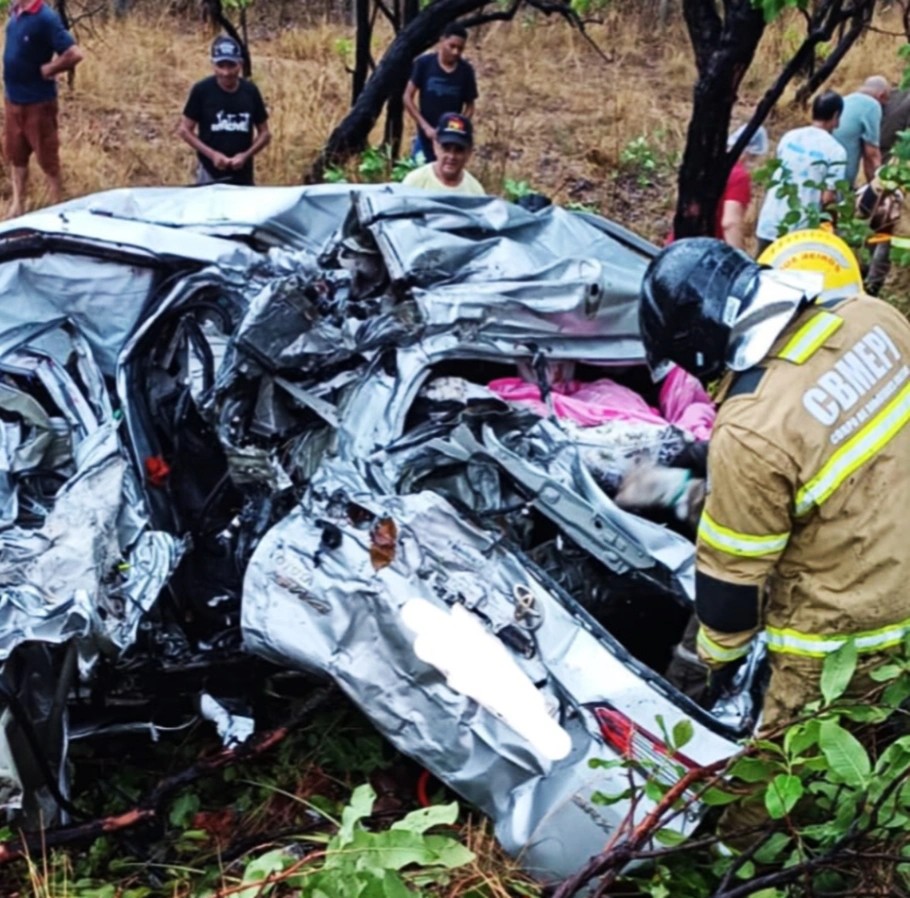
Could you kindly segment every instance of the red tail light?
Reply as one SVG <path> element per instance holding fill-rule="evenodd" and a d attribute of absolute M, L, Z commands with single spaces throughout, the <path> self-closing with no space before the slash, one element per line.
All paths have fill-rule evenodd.
<path fill-rule="evenodd" d="M 669 759 L 688 769 L 697 768 L 698 764 L 680 752 L 671 753 L 665 744 L 653 734 L 637 724 L 621 712 L 610 707 L 598 706 L 592 709 L 600 727 L 601 734 L 608 745 L 612 748 L 623 758 L 629 760 L 649 760 L 656 763 L 663 759 Z"/>

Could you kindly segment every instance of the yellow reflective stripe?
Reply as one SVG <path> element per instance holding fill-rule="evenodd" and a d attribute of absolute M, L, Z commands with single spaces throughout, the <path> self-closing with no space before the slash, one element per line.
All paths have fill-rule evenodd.
<path fill-rule="evenodd" d="M 699 627 L 697 635 L 697 644 L 710 659 L 719 663 L 728 663 L 744 656 L 748 653 L 750 646 L 749 641 L 745 645 L 733 648 L 726 648 L 720 645 L 708 636 L 703 627 Z"/>
<path fill-rule="evenodd" d="M 910 383 L 876 417 L 832 455 L 819 472 L 798 491 L 795 500 L 795 514 L 802 515 L 825 502 L 845 480 L 878 452 L 903 428 L 910 418 Z"/>
<path fill-rule="evenodd" d="M 871 652 L 891 648 L 901 643 L 910 632 L 910 618 L 901 622 L 874 630 L 869 630 L 854 634 L 830 635 L 808 634 L 792 629 L 767 627 L 768 643 L 769 650 L 781 653 L 820 658 L 840 648 L 849 640 L 854 642 L 859 652 Z"/>
<path fill-rule="evenodd" d="M 822 311 L 801 327 L 778 353 L 778 357 L 801 365 L 816 352 L 832 334 L 842 326 L 843 319 L 828 312 Z"/>
<path fill-rule="evenodd" d="M 698 537 L 713 548 L 731 555 L 743 557 L 760 557 L 777 554 L 786 547 L 790 533 L 756 535 L 738 532 L 719 524 L 711 518 L 707 511 L 703 511 L 698 528 Z"/>

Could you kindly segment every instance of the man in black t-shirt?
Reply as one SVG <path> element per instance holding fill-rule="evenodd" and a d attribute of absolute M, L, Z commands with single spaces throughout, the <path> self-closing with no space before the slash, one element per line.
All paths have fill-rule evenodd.
<path fill-rule="evenodd" d="M 190 91 L 177 134 L 196 151 L 198 159 L 197 185 L 216 182 L 251 186 L 254 182 L 253 157 L 271 141 L 267 112 L 258 88 L 251 82 L 241 78 L 242 52 L 238 43 L 229 36 L 220 36 L 214 41 L 211 54 L 215 74 L 196 83 Z"/>
<path fill-rule="evenodd" d="M 463 57 L 468 32 L 459 24 L 451 24 L 444 30 L 436 51 L 422 55 L 415 60 L 403 98 L 404 107 L 417 124 L 417 136 L 413 153 L 422 152 L 427 162 L 435 160 L 433 142 L 441 115 L 448 113 L 456 113 L 471 118 L 478 94 L 474 69 Z"/>

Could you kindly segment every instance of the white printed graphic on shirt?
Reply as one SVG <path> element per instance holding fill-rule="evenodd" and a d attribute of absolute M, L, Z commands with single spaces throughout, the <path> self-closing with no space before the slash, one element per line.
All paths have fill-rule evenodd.
<path fill-rule="evenodd" d="M 248 133 L 250 130 L 250 122 L 251 114 L 247 112 L 243 113 L 229 113 L 219 110 L 216 114 L 216 119 L 211 126 L 211 131 L 215 132 L 228 131 L 232 132 L 236 131 Z"/>

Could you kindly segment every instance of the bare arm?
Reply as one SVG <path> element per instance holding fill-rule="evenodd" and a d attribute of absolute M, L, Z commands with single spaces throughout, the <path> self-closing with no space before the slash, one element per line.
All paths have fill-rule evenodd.
<path fill-rule="evenodd" d="M 475 110 L 475 103 L 472 101 L 463 104 L 462 112 L 461 114 L 465 117 L 470 119 L 473 115 Z"/>
<path fill-rule="evenodd" d="M 736 201 L 728 200 L 723 203 L 721 222 L 723 239 L 727 244 L 740 249 L 744 249 L 744 240 L 743 227 L 745 215 L 745 208 L 742 203 Z"/>
<path fill-rule="evenodd" d="M 409 79 L 403 97 L 403 102 L 405 109 L 411 117 L 416 123 L 419 129 L 428 137 L 432 139 L 435 135 L 435 131 L 425 119 L 421 116 L 415 99 L 417 92 L 417 86 Z"/>
<path fill-rule="evenodd" d="M 875 173 L 881 165 L 882 161 L 880 148 L 864 141 L 862 142 L 862 159 L 863 169 L 867 182 L 871 183 L 875 176 Z"/>
<path fill-rule="evenodd" d="M 241 169 L 246 163 L 246 162 L 257 154 L 269 144 L 271 140 L 271 134 L 267 121 L 256 127 L 256 136 L 249 149 L 230 158 L 230 167 L 233 169 Z"/>
<path fill-rule="evenodd" d="M 257 128 L 257 132 L 256 137 L 248 152 L 249 157 L 253 157 L 266 147 L 271 141 L 272 137 L 267 120 L 261 123 Z"/>
<path fill-rule="evenodd" d="M 229 167 L 229 159 L 223 154 L 211 148 L 200 139 L 196 133 L 197 123 L 186 116 L 182 116 L 176 132 L 178 136 L 200 154 L 209 159 L 217 169 L 225 169 Z"/>
<path fill-rule="evenodd" d="M 837 193 L 833 190 L 822 190 L 820 198 L 820 207 L 823 209 L 836 202 L 837 198 Z"/>
<path fill-rule="evenodd" d="M 42 65 L 40 70 L 43 78 L 47 80 L 52 80 L 58 74 L 72 70 L 83 60 L 84 54 L 75 43 L 62 53 L 56 56 L 48 62 Z"/>

